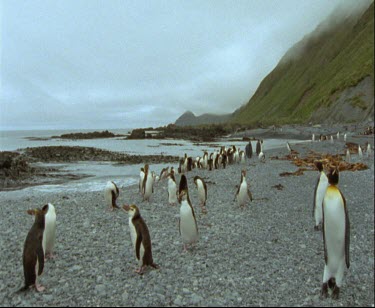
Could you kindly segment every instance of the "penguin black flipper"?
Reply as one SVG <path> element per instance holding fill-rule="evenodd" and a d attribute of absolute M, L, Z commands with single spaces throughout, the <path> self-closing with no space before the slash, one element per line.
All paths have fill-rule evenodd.
<path fill-rule="evenodd" d="M 318 177 L 315 187 L 314 192 L 313 203 L 313 207 L 312 216 L 314 219 L 315 215 L 316 201 L 316 197 L 318 186 L 320 181 L 320 177 Z"/>
<path fill-rule="evenodd" d="M 351 267 L 350 266 L 350 224 L 347 206 L 346 204 L 346 200 L 340 190 L 340 192 L 341 196 L 343 200 L 344 205 L 345 217 L 345 259 L 347 268 Z"/>
<path fill-rule="evenodd" d="M 249 189 L 248 192 L 247 192 L 250 200 L 252 203 L 253 199 L 252 194 Z"/>
<path fill-rule="evenodd" d="M 116 203 L 116 200 L 117 196 L 115 192 L 113 191 L 111 191 L 112 197 L 112 207 L 115 208 L 119 208 Z M 117 190 L 117 187 L 116 188 Z"/>
<path fill-rule="evenodd" d="M 44 254 L 43 247 L 41 246 L 39 246 L 37 250 L 38 267 L 38 276 L 42 275 L 44 268 L 44 259 L 45 255 Z"/>
<path fill-rule="evenodd" d="M 136 254 L 137 260 L 140 260 L 140 250 L 142 242 L 142 235 L 139 231 L 139 230 L 136 229 L 137 234 L 136 245 Z"/>

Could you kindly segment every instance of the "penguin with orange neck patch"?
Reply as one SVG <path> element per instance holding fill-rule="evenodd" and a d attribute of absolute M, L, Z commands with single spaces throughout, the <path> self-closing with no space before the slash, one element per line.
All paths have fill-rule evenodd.
<path fill-rule="evenodd" d="M 350 268 L 350 225 L 348 211 L 346 201 L 340 190 L 337 186 L 339 181 L 339 170 L 335 167 L 331 167 L 328 176 L 328 181 L 329 185 L 326 191 L 323 202 L 323 229 L 324 251 L 325 264 L 323 278 L 323 283 L 321 292 L 321 296 L 325 299 L 328 295 L 328 287 L 332 290 L 332 299 L 338 299 L 344 275 L 345 267 Z"/>
<path fill-rule="evenodd" d="M 39 292 L 45 291 L 45 288 L 37 283 L 37 277 L 41 276 L 43 272 L 44 268 L 45 257 L 43 247 L 43 235 L 45 231 L 45 216 L 48 210 L 48 207 L 44 207 L 42 210 L 38 209 L 30 210 L 27 211 L 28 214 L 35 216 L 35 220 L 33 225 L 28 234 L 24 245 L 23 256 L 23 266 L 25 283 L 24 287 L 19 290 L 19 292 L 26 291 L 33 286 Z"/>
<path fill-rule="evenodd" d="M 138 207 L 135 205 L 124 205 L 123 210 L 128 213 L 129 217 L 129 225 L 131 237 L 132 244 L 135 251 L 136 257 L 139 263 L 139 268 L 135 272 L 139 274 L 139 275 L 143 275 L 144 271 L 148 265 L 156 269 L 159 269 L 159 266 L 153 261 L 152 252 L 152 247 L 151 240 L 148 228 L 145 222 L 141 216 Z"/>

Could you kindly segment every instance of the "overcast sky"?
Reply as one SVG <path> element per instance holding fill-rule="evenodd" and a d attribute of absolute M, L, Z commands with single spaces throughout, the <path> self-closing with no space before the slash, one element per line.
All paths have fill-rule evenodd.
<path fill-rule="evenodd" d="M 160 126 L 172 123 L 188 109 L 198 115 L 205 113 L 230 113 L 249 100 L 261 81 L 276 65 L 289 48 L 311 31 L 339 5 L 359 2 L 355 0 L 272 0 L 158 1 L 76 1 L 36 1 L 0 0 L 1 38 L 0 129 L 124 128 Z"/>

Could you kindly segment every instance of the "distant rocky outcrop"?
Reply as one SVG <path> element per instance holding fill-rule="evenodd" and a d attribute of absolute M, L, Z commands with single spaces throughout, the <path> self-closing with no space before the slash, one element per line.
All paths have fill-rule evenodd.
<path fill-rule="evenodd" d="M 200 125 L 219 124 L 228 122 L 232 115 L 230 114 L 219 115 L 213 114 L 203 114 L 199 116 L 195 116 L 195 114 L 194 113 L 190 111 L 186 111 L 185 113 L 176 120 L 175 125 L 180 126 L 195 126 Z"/>
<path fill-rule="evenodd" d="M 52 136 L 52 138 L 71 139 L 92 139 L 107 138 L 122 137 L 125 135 L 117 135 L 107 130 L 106 131 L 98 132 L 98 131 L 86 133 L 74 133 L 64 134 L 60 136 Z"/>

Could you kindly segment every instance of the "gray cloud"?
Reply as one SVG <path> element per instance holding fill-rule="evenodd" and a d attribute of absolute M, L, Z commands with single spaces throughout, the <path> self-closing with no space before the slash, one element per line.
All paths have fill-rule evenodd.
<path fill-rule="evenodd" d="M 346 0 L 232 1 L 69 1 L 16 1 L 6 0 L 1 2 L 2 25 L 1 29 L 2 59 L 1 65 L 0 128 L 109 128 L 158 126 L 174 122 L 186 109 L 198 114 L 232 112 L 249 99 L 261 81 L 275 66 L 287 50 L 328 16 L 337 5 L 346 6 Z"/>

